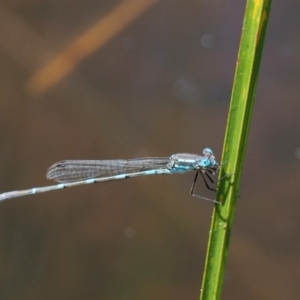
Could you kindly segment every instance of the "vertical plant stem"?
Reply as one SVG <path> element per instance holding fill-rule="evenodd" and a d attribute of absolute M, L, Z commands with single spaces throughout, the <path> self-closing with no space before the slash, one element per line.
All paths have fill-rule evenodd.
<path fill-rule="evenodd" d="M 256 88 L 265 35 L 268 21 L 271 4 L 271 0 L 248 0 L 245 13 L 239 50 L 230 107 L 223 150 L 222 161 L 226 163 L 222 168 L 220 174 L 220 178 L 226 174 L 232 174 L 220 182 L 217 197 L 222 204 L 215 206 L 211 227 L 204 274 L 200 296 L 200 300 L 211 300 L 220 299 L 225 268 L 228 252 L 230 236 L 232 228 L 242 169 L 247 142 Z"/>

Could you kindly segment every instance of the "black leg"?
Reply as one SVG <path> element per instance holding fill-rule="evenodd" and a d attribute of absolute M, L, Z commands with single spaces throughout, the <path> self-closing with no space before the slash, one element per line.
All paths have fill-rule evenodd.
<path fill-rule="evenodd" d="M 207 188 L 208 189 L 212 191 L 217 191 L 216 189 L 211 187 L 208 183 L 206 178 L 207 177 L 210 182 L 210 183 L 215 184 L 222 180 L 226 177 L 230 176 L 230 174 L 226 174 L 219 179 L 215 181 L 211 176 L 217 175 L 220 169 L 220 167 L 224 164 L 220 164 L 216 167 L 212 167 L 207 169 L 197 170 L 195 176 L 190 192 L 191 195 L 206 200 L 211 201 L 215 203 L 220 203 L 220 202 L 194 194 L 195 185 L 198 177 L 198 173 L 200 172 L 205 184 Z"/>
<path fill-rule="evenodd" d="M 207 172 L 208 171 L 207 169 L 204 173 L 208 178 L 209 179 L 211 183 L 216 184 L 220 181 L 224 179 L 226 177 L 228 177 L 228 174 L 226 174 L 219 179 L 215 181 L 211 178 Z M 209 173 L 213 174 L 210 172 L 209 172 Z M 204 174 L 203 177 L 204 179 Z"/>
<path fill-rule="evenodd" d="M 211 183 L 215 184 L 215 183 L 209 175 L 205 172 L 200 171 L 200 172 L 202 176 L 206 186 L 209 190 L 216 191 L 217 191 L 217 190 L 209 186 L 208 182 L 206 180 L 205 175 L 206 175 L 208 179 L 209 179 Z"/>
<path fill-rule="evenodd" d="M 199 171 L 196 171 L 195 177 L 191 188 L 190 193 L 192 195 L 194 195 L 194 190 L 195 184 L 197 180 L 198 174 Z"/>
<path fill-rule="evenodd" d="M 199 172 L 203 178 L 204 181 L 206 186 L 209 190 L 215 191 L 217 190 L 213 188 L 209 186 L 209 185 L 204 175 L 205 173 L 206 175 L 210 181 L 210 182 L 214 184 L 218 182 L 214 182 L 212 178 L 206 173 L 201 172 L 203 171 L 198 170 L 195 175 L 195 176 L 190 192 L 192 196 L 194 194 L 194 190 L 198 175 Z"/>
<path fill-rule="evenodd" d="M 191 195 L 202 199 L 208 201 L 209 201 L 220 204 L 221 203 L 215 200 L 211 199 L 195 194 L 194 193 L 195 184 L 197 180 L 198 174 L 198 172 L 201 172 L 202 177 L 203 176 L 202 172 L 198 170 L 196 173 L 192 186 L 190 192 Z M 209 189 L 211 189 L 208 185 L 206 181 L 205 182 L 205 178 L 204 180 L 206 185 Z"/>
<path fill-rule="evenodd" d="M 213 174 L 213 175 L 218 173 L 219 169 L 214 167 L 206 169 L 209 173 Z"/>

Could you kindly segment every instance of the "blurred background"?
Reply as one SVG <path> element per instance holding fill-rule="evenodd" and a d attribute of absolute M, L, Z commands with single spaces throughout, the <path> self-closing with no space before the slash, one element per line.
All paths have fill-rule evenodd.
<path fill-rule="evenodd" d="M 0 137 L 0 192 L 53 184 L 45 178 L 46 169 L 55 162 L 64 159 L 111 159 L 169 155 L 180 152 L 201 153 L 204 147 L 211 147 L 220 160 L 245 5 L 245 1 L 204 1 L 130 0 L 122 1 L 2 0 L 0 4 Z M 84 186 L 9 200 L 0 204 L 0 299 L 18 299 L 198 299 L 204 265 L 213 204 L 190 196 L 189 191 L 195 174 L 143 177 L 129 180 Z M 299 299 L 300 259 L 300 122 L 299 81 L 300 71 L 299 0 L 274 1 L 271 12 L 249 139 L 231 242 L 222 299 Z M 211 198 L 215 196 L 199 180 L 196 193 Z"/>

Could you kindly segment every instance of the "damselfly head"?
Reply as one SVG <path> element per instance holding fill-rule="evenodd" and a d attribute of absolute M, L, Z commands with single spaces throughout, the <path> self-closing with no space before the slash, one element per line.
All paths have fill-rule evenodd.
<path fill-rule="evenodd" d="M 213 156 L 214 158 L 214 155 L 212 149 L 208 148 L 206 148 L 203 150 L 203 154 L 208 157 Z"/>
<path fill-rule="evenodd" d="M 206 147 L 203 151 L 204 156 L 201 161 L 200 166 L 204 168 L 210 167 L 218 165 L 217 160 L 216 162 L 214 154 L 212 150 L 213 149 L 207 148 Z"/>

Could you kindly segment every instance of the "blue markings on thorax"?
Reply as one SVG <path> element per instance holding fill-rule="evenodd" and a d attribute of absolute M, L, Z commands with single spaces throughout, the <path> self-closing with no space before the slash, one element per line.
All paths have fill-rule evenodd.
<path fill-rule="evenodd" d="M 190 167 L 192 166 L 190 166 L 174 165 L 171 170 L 171 173 L 181 173 L 193 170 L 195 169 Z"/>
<path fill-rule="evenodd" d="M 208 168 L 206 167 L 212 166 L 212 162 L 211 160 L 207 158 L 202 158 L 204 159 L 201 159 L 198 163 L 199 166 L 203 168 Z"/>
<path fill-rule="evenodd" d="M 171 167 L 170 169 L 171 173 L 180 173 L 194 170 L 195 169 L 194 165 L 195 161 L 193 160 L 194 161 L 180 160 L 176 160 L 178 161 L 174 161 L 172 165 L 169 167 Z"/>

